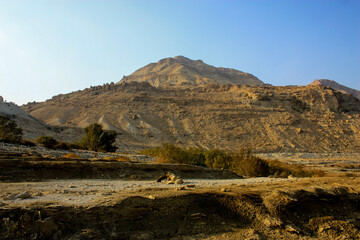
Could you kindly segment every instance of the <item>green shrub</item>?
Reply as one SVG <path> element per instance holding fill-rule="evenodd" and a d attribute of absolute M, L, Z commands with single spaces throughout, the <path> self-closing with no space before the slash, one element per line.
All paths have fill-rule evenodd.
<path fill-rule="evenodd" d="M 47 148 L 51 148 L 53 149 L 56 147 L 54 146 L 58 144 L 58 143 L 54 138 L 50 136 L 45 136 L 43 135 L 38 137 L 34 140 L 38 143 L 42 145 Z"/>
<path fill-rule="evenodd" d="M 228 169 L 231 165 L 232 159 L 230 155 L 226 153 L 226 151 L 218 149 L 211 149 L 213 150 L 206 151 L 205 154 L 205 164 L 206 166 L 211 168 Z"/>
<path fill-rule="evenodd" d="M 161 150 L 161 148 L 159 147 L 155 147 L 151 148 L 147 148 L 139 151 L 139 153 L 145 155 L 154 157 L 158 156 Z"/>
<path fill-rule="evenodd" d="M 9 117 L 4 116 L 0 116 L 0 141 L 6 142 L 9 143 L 20 143 L 22 139 L 22 135 L 23 133 L 22 129 L 17 126 L 16 122 L 13 121 L 8 118 Z"/>
<path fill-rule="evenodd" d="M 164 143 L 157 156 L 156 157 L 158 158 L 159 162 L 166 163 L 187 163 L 188 161 L 188 157 L 186 153 L 182 148 L 169 143 Z"/>
<path fill-rule="evenodd" d="M 90 125 L 84 129 L 85 133 L 85 136 L 80 140 L 79 145 L 85 149 L 93 151 L 110 152 L 114 152 L 117 148 L 112 144 L 115 142 L 117 134 L 115 131 L 105 131 L 103 130 L 101 125 L 95 123 Z"/>

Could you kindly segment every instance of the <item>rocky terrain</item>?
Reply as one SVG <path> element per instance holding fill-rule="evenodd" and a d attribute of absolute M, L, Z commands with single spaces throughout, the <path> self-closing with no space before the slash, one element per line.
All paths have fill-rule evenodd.
<path fill-rule="evenodd" d="M 0 114 L 8 116 L 24 129 L 24 137 L 32 139 L 40 135 L 51 135 L 58 140 L 73 142 L 82 137 L 82 129 L 92 123 L 98 123 L 108 130 L 115 130 L 118 134 L 116 145 L 120 147 L 116 153 L 102 153 L 80 150 L 51 150 L 38 146 L 28 146 L 0 143 L 0 239 L 135 239 L 207 239 L 211 240 L 230 239 L 360 239 L 360 189 L 359 182 L 360 160 L 360 101 L 352 95 L 333 86 L 323 86 L 326 81 L 306 86 L 293 86 L 279 87 L 267 85 L 252 75 L 231 69 L 217 68 L 208 65 L 199 60 L 195 61 L 182 57 L 164 59 L 146 66 L 119 82 L 89 88 L 68 94 L 61 94 L 41 103 L 35 102 L 19 107 L 12 103 L 0 102 Z M 247 178 L 222 169 L 214 169 L 185 165 L 157 164 L 153 158 L 130 153 L 146 147 L 157 146 L 166 141 L 185 146 L 197 146 L 207 148 L 220 148 L 232 151 L 245 147 L 253 148 L 257 156 L 302 165 L 306 168 L 321 169 L 325 177 L 298 178 L 291 175 L 287 178 L 264 177 L 260 178 Z M 154 181 L 168 172 L 182 179 L 184 183 L 173 181 Z"/>
<path fill-rule="evenodd" d="M 360 200 L 358 179 L 359 161 L 348 163 L 358 170 L 352 174 L 330 175 L 320 178 L 242 178 L 225 170 L 217 170 L 181 165 L 122 162 L 107 159 L 89 158 L 68 159 L 49 155 L 53 152 L 43 149 L 16 149 L 16 145 L 3 145 L 0 154 L 0 239 L 172 239 L 234 239 L 359 239 L 360 215 L 359 204 Z M 183 184 L 168 184 L 154 181 L 161 173 L 171 170 L 184 179 Z"/>
<path fill-rule="evenodd" d="M 360 91 L 347 87 L 338 83 L 333 80 L 323 79 L 319 79 L 315 80 L 311 83 L 308 85 L 320 85 L 330 87 L 335 90 L 341 91 L 348 94 L 352 94 L 355 97 L 359 99 L 360 99 Z"/>
<path fill-rule="evenodd" d="M 74 135 L 78 134 L 82 134 L 83 131 L 81 129 L 71 128 L 63 128 L 45 124 L 45 123 L 38 119 L 32 116 L 28 113 L 22 108 L 18 106 L 14 103 L 4 101 L 0 95 L 0 115 L 9 117 L 12 120 L 16 122 L 18 126 L 20 126 L 23 130 L 23 137 L 26 139 L 34 139 L 41 135 L 48 135 L 53 136 L 59 140 L 66 140 L 71 139 Z"/>
<path fill-rule="evenodd" d="M 165 142 L 171 142 L 186 146 L 198 146 L 208 148 L 221 148 L 232 150 L 242 147 L 250 147 L 263 152 L 358 152 L 360 148 L 360 101 L 352 96 L 334 90 L 328 87 L 320 86 L 277 87 L 269 86 L 223 85 L 208 85 L 193 87 L 153 87 L 148 83 L 126 83 L 94 87 L 69 94 L 56 96 L 45 102 L 28 104 L 22 107 L 33 116 L 49 124 L 62 127 L 78 127 L 83 128 L 92 123 L 100 123 L 105 129 L 116 130 L 119 134 L 117 145 L 122 149 L 137 149 L 152 146 L 156 146 Z M 80 135 L 74 135 L 75 140 Z"/>
<path fill-rule="evenodd" d="M 139 69 L 130 75 L 124 77 L 119 83 L 136 81 L 137 82 L 147 82 L 156 87 L 163 86 L 199 85 L 216 84 L 231 84 L 238 85 L 236 84 L 251 85 L 264 85 L 264 83 L 253 75 L 233 69 L 221 67 L 217 68 L 210 65 L 206 64 L 201 60 L 197 60 L 195 61 L 182 56 L 178 56 L 173 58 L 165 58 L 156 63 L 149 64 L 144 67 Z"/>

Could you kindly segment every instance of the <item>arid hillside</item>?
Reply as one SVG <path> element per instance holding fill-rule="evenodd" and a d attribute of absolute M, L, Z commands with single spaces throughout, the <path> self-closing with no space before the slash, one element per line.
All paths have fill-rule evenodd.
<path fill-rule="evenodd" d="M 47 125 L 41 121 L 35 118 L 28 113 L 23 109 L 15 104 L 14 103 L 1 101 L 1 96 L 0 98 L 0 116 L 5 116 L 16 122 L 18 126 L 20 126 L 23 130 L 23 137 L 26 139 L 33 139 L 40 135 L 50 135 L 54 137 L 59 140 L 66 140 L 70 139 L 75 135 L 81 133 L 82 131 L 78 129 L 74 128 L 60 128 L 52 126 Z"/>
<path fill-rule="evenodd" d="M 229 84 L 264 85 L 264 83 L 256 77 L 250 74 L 233 69 L 221 67 L 217 68 L 210 65 L 206 64 L 201 60 L 192 60 L 182 56 L 178 56 L 173 58 L 166 58 L 154 63 L 149 64 L 144 67 L 139 69 L 129 76 L 124 76 L 122 80 L 118 83 L 135 81 L 140 82 L 149 82 L 151 85 L 156 87 L 161 86 L 197 85 L 214 84 Z"/>
<path fill-rule="evenodd" d="M 342 91 L 345 93 L 351 94 L 355 97 L 359 99 L 360 99 L 360 91 L 350 88 L 340 84 L 333 80 L 323 79 L 316 79 L 318 80 L 314 80 L 310 85 L 321 85 L 333 88 L 335 90 Z"/>
<path fill-rule="evenodd" d="M 100 123 L 107 129 L 112 129 L 119 133 L 117 144 L 123 148 L 134 149 L 158 145 L 165 142 L 172 142 L 180 145 L 191 146 L 199 146 L 207 148 L 222 148 L 234 150 L 240 147 L 251 147 L 263 152 L 358 152 L 360 148 L 360 101 L 354 97 L 323 86 L 283 87 L 263 86 L 227 85 L 208 85 L 192 87 L 155 87 L 146 82 L 140 83 L 136 82 L 124 83 L 94 87 L 68 94 L 55 96 L 50 100 L 40 103 L 32 103 L 22 107 L 32 115 L 48 124 L 58 126 L 85 127 L 92 123 Z"/>

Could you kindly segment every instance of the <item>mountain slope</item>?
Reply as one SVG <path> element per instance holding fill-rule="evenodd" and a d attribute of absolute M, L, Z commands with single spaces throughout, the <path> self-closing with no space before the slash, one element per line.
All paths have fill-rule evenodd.
<path fill-rule="evenodd" d="M 144 67 L 139 69 L 129 76 L 124 76 L 122 80 L 118 83 L 135 81 L 140 82 L 148 82 L 152 85 L 158 87 L 158 86 L 185 85 L 223 84 L 229 84 L 260 85 L 264 85 L 264 83 L 254 76 L 248 73 L 245 73 L 234 69 L 226 68 L 217 68 L 204 63 L 203 61 L 199 60 L 194 61 L 182 56 L 178 56 L 173 58 L 165 58 L 156 63 L 149 64 Z"/>
<path fill-rule="evenodd" d="M 58 128 L 50 126 L 40 121 L 28 113 L 22 108 L 13 103 L 6 102 L 0 101 L 0 115 L 9 117 L 9 118 L 17 123 L 17 125 L 23 129 L 23 138 L 28 139 L 33 139 L 41 135 L 48 135 L 56 137 L 59 140 L 68 140 L 72 138 L 74 134 L 77 134 L 83 132 L 75 129 Z"/>
<path fill-rule="evenodd" d="M 360 100 L 360 91 L 350 88 L 340 84 L 333 80 L 323 79 L 317 79 L 319 80 L 315 80 L 311 83 L 308 85 L 320 85 L 330 87 L 334 89 L 335 90 L 342 91 L 349 94 L 353 94 L 352 95 Z"/>
<path fill-rule="evenodd" d="M 360 101 L 353 97 L 323 86 L 277 87 L 270 86 L 218 85 L 207 85 L 189 88 L 166 87 L 156 88 L 145 82 L 141 83 L 135 82 L 123 84 L 98 86 L 69 94 L 57 96 L 43 103 L 34 103 L 23 106 L 30 114 L 49 124 L 55 124 L 59 126 L 85 127 L 91 123 L 100 123 L 107 129 L 112 129 L 119 133 L 117 145 L 121 148 L 128 149 L 137 149 L 161 144 L 165 142 L 171 142 L 186 146 L 200 146 L 206 148 L 223 148 L 231 150 L 235 150 L 241 147 L 252 147 L 259 151 L 272 152 L 327 152 L 331 151 L 352 152 L 360 151 Z"/>

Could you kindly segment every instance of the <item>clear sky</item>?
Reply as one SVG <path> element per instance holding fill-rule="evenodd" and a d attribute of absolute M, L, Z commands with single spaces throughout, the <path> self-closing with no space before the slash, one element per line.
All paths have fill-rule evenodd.
<path fill-rule="evenodd" d="M 163 58 L 181 55 L 193 59 L 200 59 L 211 65 L 232 68 L 251 73 L 263 81 L 275 85 L 305 85 L 316 79 L 325 78 L 333 80 L 352 88 L 360 90 L 360 0 L 151 0 L 131 0 L 127 1 L 103 0 L 0 0 L 0 93 L 6 100 L 21 104 L 33 101 L 43 101 L 61 93 L 66 93 L 109 82 L 118 82 L 122 77 L 151 62 L 156 62 Z"/>

